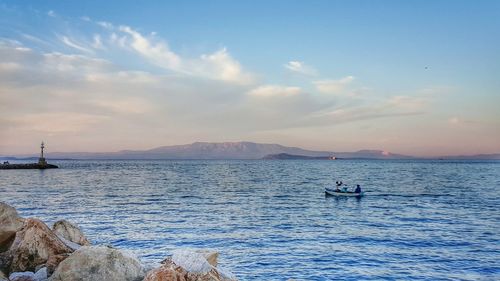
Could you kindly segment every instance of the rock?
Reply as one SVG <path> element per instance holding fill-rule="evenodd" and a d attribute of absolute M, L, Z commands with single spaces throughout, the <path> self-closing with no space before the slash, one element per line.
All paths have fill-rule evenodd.
<path fill-rule="evenodd" d="M 47 281 L 48 277 L 48 271 L 47 267 L 42 267 L 41 269 L 37 270 L 34 276 L 37 281 Z"/>
<path fill-rule="evenodd" d="M 168 268 L 164 266 L 149 271 L 143 281 L 188 281 L 187 272 L 183 271 L 182 268 Z"/>
<path fill-rule="evenodd" d="M 74 251 L 75 251 L 82 247 L 82 246 L 76 243 L 70 241 L 59 235 L 56 236 L 63 242 L 63 243 Z"/>
<path fill-rule="evenodd" d="M 7 280 L 7 276 L 5 276 L 5 275 L 1 270 L 0 272 L 0 281 L 6 281 Z"/>
<path fill-rule="evenodd" d="M 144 273 L 141 263 L 136 258 L 125 254 L 114 248 L 102 246 L 84 246 L 60 263 L 56 270 L 50 278 L 49 281 L 64 281 L 68 280 L 75 281 L 98 281 L 102 280 L 113 281 L 129 281 L 142 280 Z"/>
<path fill-rule="evenodd" d="M 163 265 L 160 267 L 152 270 L 148 273 L 143 281 L 185 281 L 232 281 L 237 280 L 232 274 L 216 267 L 218 254 L 217 252 L 205 250 L 177 250 L 173 252 L 172 257 L 162 261 Z"/>
<path fill-rule="evenodd" d="M 53 232 L 59 236 L 62 237 L 67 240 L 82 246 L 88 246 L 91 244 L 90 243 L 78 226 L 68 221 L 64 220 L 60 220 L 53 224 Z"/>
<path fill-rule="evenodd" d="M 0 253 L 6 251 L 10 246 L 15 236 L 15 234 L 23 225 L 24 219 L 22 219 L 14 208 L 0 201 Z"/>
<path fill-rule="evenodd" d="M 29 271 L 25 272 L 15 272 L 11 274 L 10 273 L 9 280 L 12 281 L 37 281 L 35 278 L 35 274 L 32 272 Z"/>
<path fill-rule="evenodd" d="M 218 258 L 219 254 L 217 251 L 214 251 L 206 249 L 196 249 L 194 251 L 202 254 L 210 265 L 217 267 L 218 262 Z"/>
<path fill-rule="evenodd" d="M 7 272 L 34 271 L 38 265 L 47 263 L 48 271 L 52 272 L 59 262 L 68 256 L 73 250 L 66 246 L 44 223 L 39 220 L 30 218 L 25 220 L 23 227 L 16 233 L 15 238 L 10 248 L 5 254 L 10 258 Z"/>

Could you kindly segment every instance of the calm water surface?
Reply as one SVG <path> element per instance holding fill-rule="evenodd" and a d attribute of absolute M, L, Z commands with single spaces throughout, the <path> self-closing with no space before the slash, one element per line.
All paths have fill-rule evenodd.
<path fill-rule="evenodd" d="M 48 223 L 64 218 L 78 223 L 94 243 L 107 243 L 133 252 L 148 264 L 156 264 L 177 248 L 212 248 L 221 251 L 220 263 L 231 270 L 242 280 L 332 280 L 336 279 L 349 280 L 500 280 L 500 162 L 390 161 L 339 161 L 55 161 L 62 169 L 41 171 L 35 170 L 0 170 L 0 199 L 16 207 L 22 216 L 40 218 Z M 324 187 L 332 185 L 338 178 L 349 184 L 361 184 L 369 193 L 362 199 L 325 197 Z"/>

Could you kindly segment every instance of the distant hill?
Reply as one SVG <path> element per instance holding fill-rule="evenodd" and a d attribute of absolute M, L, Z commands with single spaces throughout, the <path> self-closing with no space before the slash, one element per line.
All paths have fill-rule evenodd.
<path fill-rule="evenodd" d="M 241 159 L 307 159 L 311 158 L 316 159 L 324 159 L 332 156 L 343 159 L 419 159 L 415 157 L 387 152 L 379 150 L 361 150 L 354 152 L 342 152 L 320 151 L 309 150 L 296 147 L 289 147 L 277 144 L 268 144 L 249 142 L 223 142 L 219 143 L 205 142 L 195 142 L 195 143 L 183 145 L 164 146 L 146 150 L 126 150 L 115 152 L 104 152 L 100 153 L 86 152 L 50 152 L 46 153 L 46 158 L 53 159 L 134 159 Z M 480 154 L 482 155 L 462 156 L 453 156 L 437 157 L 433 159 L 461 160 L 488 159 L 493 160 L 500 159 L 500 154 Z M 6 155 L 0 159 L 28 159 L 32 157 L 37 158 L 39 155 L 32 154 L 30 155 Z"/>
<path fill-rule="evenodd" d="M 277 144 L 264 144 L 249 142 L 224 142 L 220 143 L 198 142 L 190 144 L 182 145 L 164 146 L 148 150 L 139 151 L 127 150 L 117 152 L 103 153 L 71 152 L 57 152 L 47 153 L 47 158 L 96 159 L 261 159 L 265 156 L 271 154 L 288 153 L 288 154 L 308 156 L 319 156 L 330 155 L 332 152 L 322 151 L 315 151 L 294 147 L 288 147 Z"/>

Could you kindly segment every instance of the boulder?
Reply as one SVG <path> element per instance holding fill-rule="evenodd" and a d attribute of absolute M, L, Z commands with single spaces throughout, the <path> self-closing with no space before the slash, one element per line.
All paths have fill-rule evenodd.
<path fill-rule="evenodd" d="M 7 280 L 7 276 L 5 276 L 5 275 L 1 270 L 0 272 L 0 281 L 6 281 Z"/>
<path fill-rule="evenodd" d="M 48 277 L 48 271 L 47 267 L 42 267 L 41 269 L 37 270 L 34 276 L 37 281 L 47 281 Z"/>
<path fill-rule="evenodd" d="M 125 254 L 114 248 L 103 246 L 84 246 L 77 250 L 70 256 L 60 263 L 56 270 L 49 279 L 51 281 L 64 281 L 68 280 L 75 281 L 98 281 L 102 280 L 113 281 L 130 281 L 141 280 L 144 276 L 144 271 L 140 262 L 134 257 Z"/>
<path fill-rule="evenodd" d="M 196 249 L 194 251 L 202 254 L 210 265 L 217 267 L 218 263 L 218 259 L 219 253 L 216 251 L 205 249 Z"/>
<path fill-rule="evenodd" d="M 173 252 L 173 256 L 162 261 L 163 265 L 148 272 L 148 273 L 143 281 L 185 281 L 232 281 L 237 280 L 232 274 L 216 267 L 218 254 L 217 252 L 205 250 L 178 250 Z"/>
<path fill-rule="evenodd" d="M 23 227 L 16 233 L 14 241 L 7 252 L 3 253 L 3 261 L 5 262 L 3 270 L 8 273 L 13 272 L 34 271 L 40 264 L 47 264 L 49 273 L 53 271 L 57 264 L 69 255 L 73 250 L 67 246 L 40 220 L 30 218 L 25 220 Z"/>
<path fill-rule="evenodd" d="M 179 268 L 173 268 L 162 266 L 160 267 L 149 271 L 143 281 L 187 281 L 188 279 L 187 272 L 185 272 L 182 268 L 178 267 Z"/>
<path fill-rule="evenodd" d="M 15 272 L 10 274 L 9 279 L 11 281 L 37 281 L 34 273 L 29 271 L 27 272 Z"/>
<path fill-rule="evenodd" d="M 14 238 L 15 234 L 23 225 L 24 219 L 22 219 L 14 208 L 0 201 L 0 252 L 6 251 L 10 246 Z"/>
<path fill-rule="evenodd" d="M 82 246 L 88 246 L 91 244 L 90 243 L 78 226 L 66 220 L 60 220 L 53 224 L 53 232 L 59 236 L 67 240 Z"/>
<path fill-rule="evenodd" d="M 48 268 L 44 267 L 35 273 L 29 271 L 25 272 L 17 272 L 11 273 L 8 280 L 11 281 L 47 281 L 47 269 Z M 0 280 L 2 280 L 1 276 Z"/>

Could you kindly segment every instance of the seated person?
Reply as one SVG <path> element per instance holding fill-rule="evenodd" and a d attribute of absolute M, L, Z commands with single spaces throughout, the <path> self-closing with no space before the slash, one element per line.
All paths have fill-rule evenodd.
<path fill-rule="evenodd" d="M 357 193 L 361 193 L 361 188 L 359 184 L 356 186 L 356 188 L 354 192 Z"/>

